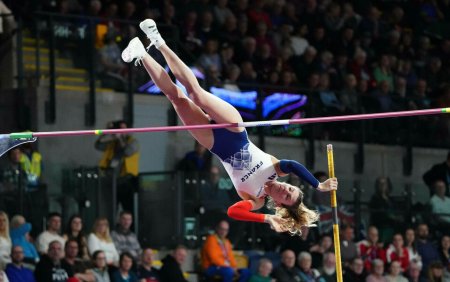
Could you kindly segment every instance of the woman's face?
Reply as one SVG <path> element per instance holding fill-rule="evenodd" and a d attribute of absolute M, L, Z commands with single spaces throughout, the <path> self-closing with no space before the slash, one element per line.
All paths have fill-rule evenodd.
<path fill-rule="evenodd" d="M 413 242 L 415 239 L 415 234 L 413 229 L 407 229 L 405 233 L 405 237 L 407 242 Z"/>
<path fill-rule="evenodd" d="M 264 187 L 266 194 L 273 198 L 274 201 L 279 205 L 291 206 L 295 204 L 298 198 L 302 196 L 300 189 L 293 186 L 281 183 L 275 181 L 271 181 L 266 183 Z"/>
<path fill-rule="evenodd" d="M 403 238 L 401 235 L 398 234 L 394 236 L 393 240 L 393 244 L 396 249 L 400 249 L 402 248 L 404 243 Z"/>
<path fill-rule="evenodd" d="M 105 234 L 107 230 L 108 226 L 108 222 L 105 220 L 100 220 L 98 224 L 96 229 L 97 229 L 96 231 L 101 234 Z"/>
<path fill-rule="evenodd" d="M 95 266 L 100 269 L 102 269 L 106 267 L 106 258 L 105 253 L 102 252 L 98 254 L 94 262 Z"/>
<path fill-rule="evenodd" d="M 442 278 L 443 276 L 443 268 L 439 267 L 436 267 L 432 268 L 432 274 L 434 278 Z"/>
<path fill-rule="evenodd" d="M 71 223 L 71 230 L 74 232 L 80 232 L 82 228 L 82 219 L 78 217 L 77 217 L 73 218 L 73 219 Z"/>

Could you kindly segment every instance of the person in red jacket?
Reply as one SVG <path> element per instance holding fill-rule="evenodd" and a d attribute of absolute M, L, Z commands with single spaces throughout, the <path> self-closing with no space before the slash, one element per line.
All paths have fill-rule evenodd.
<path fill-rule="evenodd" d="M 358 251 L 360 256 L 364 262 L 364 266 L 367 271 L 371 273 L 372 263 L 376 258 L 386 263 L 385 252 L 383 248 L 383 244 L 379 242 L 379 238 L 378 229 L 374 226 L 369 226 L 367 233 L 367 239 L 361 241 L 357 243 Z"/>
<path fill-rule="evenodd" d="M 215 229 L 215 233 L 208 236 L 203 246 L 201 253 L 202 266 L 204 270 L 205 276 L 209 278 L 217 276 L 221 277 L 223 282 L 231 282 L 235 276 L 239 277 L 239 282 L 247 281 L 252 273 L 247 269 L 237 269 L 237 264 L 233 252 L 231 243 L 227 237 L 229 230 L 229 223 L 223 220 L 219 222 Z"/>
<path fill-rule="evenodd" d="M 410 262 L 408 249 L 404 246 L 404 242 L 403 237 L 401 233 L 397 233 L 395 234 L 394 234 L 392 243 L 386 250 L 386 259 L 387 263 L 390 263 L 394 261 L 398 261 L 400 264 L 401 268 L 401 272 L 404 273 L 409 267 L 409 260 Z"/>
<path fill-rule="evenodd" d="M 271 228 L 279 232 L 288 231 L 293 234 L 301 234 L 301 226 L 311 226 L 318 218 L 318 213 L 307 208 L 303 203 L 303 194 L 299 188 L 276 181 L 277 177 L 293 173 L 300 177 L 313 187 L 321 191 L 328 191 L 337 189 L 337 179 L 333 178 L 321 183 L 301 164 L 292 160 L 279 160 L 256 147 L 249 139 L 245 127 L 242 126 L 243 120 L 238 111 L 231 105 L 201 88 L 194 74 L 174 52 L 170 49 L 161 36 L 153 20 L 147 19 L 138 25 L 151 41 L 150 46 L 154 45 L 163 55 L 170 69 L 179 82 L 185 87 L 189 97 L 178 87 L 173 82 L 167 73 L 146 51 L 138 37 L 131 40 L 128 46 L 122 53 L 122 59 L 126 62 L 131 62 L 136 59 L 135 64 L 142 63 L 153 81 L 167 97 L 174 107 L 178 115 L 185 125 L 196 125 L 212 123 L 233 123 L 237 127 L 194 130 L 189 131 L 197 141 L 217 156 L 227 171 L 238 193 L 242 200 L 228 209 L 228 216 L 238 220 L 269 223 Z M 271 196 L 276 215 L 252 213 L 251 210 L 257 210 L 263 207 L 267 196 Z"/>

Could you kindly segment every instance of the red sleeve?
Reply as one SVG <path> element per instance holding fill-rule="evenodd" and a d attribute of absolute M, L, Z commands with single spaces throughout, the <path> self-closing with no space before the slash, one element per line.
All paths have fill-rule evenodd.
<path fill-rule="evenodd" d="M 229 217 L 237 220 L 246 221 L 259 222 L 263 223 L 266 215 L 257 213 L 251 212 L 253 205 L 251 201 L 249 200 L 244 200 L 236 203 L 228 208 L 228 212 L 227 213 Z"/>

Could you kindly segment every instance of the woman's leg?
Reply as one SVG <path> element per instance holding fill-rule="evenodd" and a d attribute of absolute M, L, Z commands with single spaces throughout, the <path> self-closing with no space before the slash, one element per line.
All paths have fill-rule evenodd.
<path fill-rule="evenodd" d="M 173 83 L 170 77 L 157 61 L 155 61 L 148 53 L 142 60 L 144 66 L 153 81 L 169 99 L 178 115 L 184 124 L 186 125 L 209 124 L 209 117 L 204 113 L 200 107 L 195 104 L 184 94 L 182 90 Z M 191 130 L 190 132 L 197 141 L 203 146 L 211 150 L 213 143 L 213 137 L 212 130 L 207 129 L 205 130 Z"/>
<path fill-rule="evenodd" d="M 197 105 L 207 112 L 213 120 L 219 123 L 237 123 L 243 121 L 241 116 L 237 110 L 232 105 L 204 90 L 199 84 L 195 76 L 189 67 L 187 67 L 183 61 L 169 48 L 167 44 L 163 44 L 159 49 L 163 55 L 171 70 L 174 75 L 186 89 L 190 97 L 194 102 Z M 231 128 L 228 130 L 237 131 L 243 131 L 243 128 Z"/>
<path fill-rule="evenodd" d="M 199 84 L 195 76 L 188 66 L 165 44 L 159 33 L 153 20 L 146 20 L 141 22 L 140 27 L 147 35 L 147 36 L 163 55 L 171 70 L 175 76 L 186 89 L 194 103 L 207 112 L 210 117 L 215 121 L 219 123 L 235 123 L 242 122 L 242 118 L 238 111 L 233 106 L 219 98 L 204 90 Z M 229 128 L 233 131 L 243 131 L 243 128 Z"/>

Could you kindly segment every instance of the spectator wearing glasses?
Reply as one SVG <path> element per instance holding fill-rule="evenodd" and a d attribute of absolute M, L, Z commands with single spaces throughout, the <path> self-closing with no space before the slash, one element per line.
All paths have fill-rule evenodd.
<path fill-rule="evenodd" d="M 93 267 L 93 273 L 96 282 L 111 282 L 106 262 L 106 256 L 104 252 L 100 250 L 96 250 L 92 255 Z"/>
<path fill-rule="evenodd" d="M 32 271 L 23 265 L 24 257 L 24 252 L 21 246 L 13 246 L 11 253 L 12 262 L 7 265 L 5 272 L 10 282 L 36 282 Z"/>

